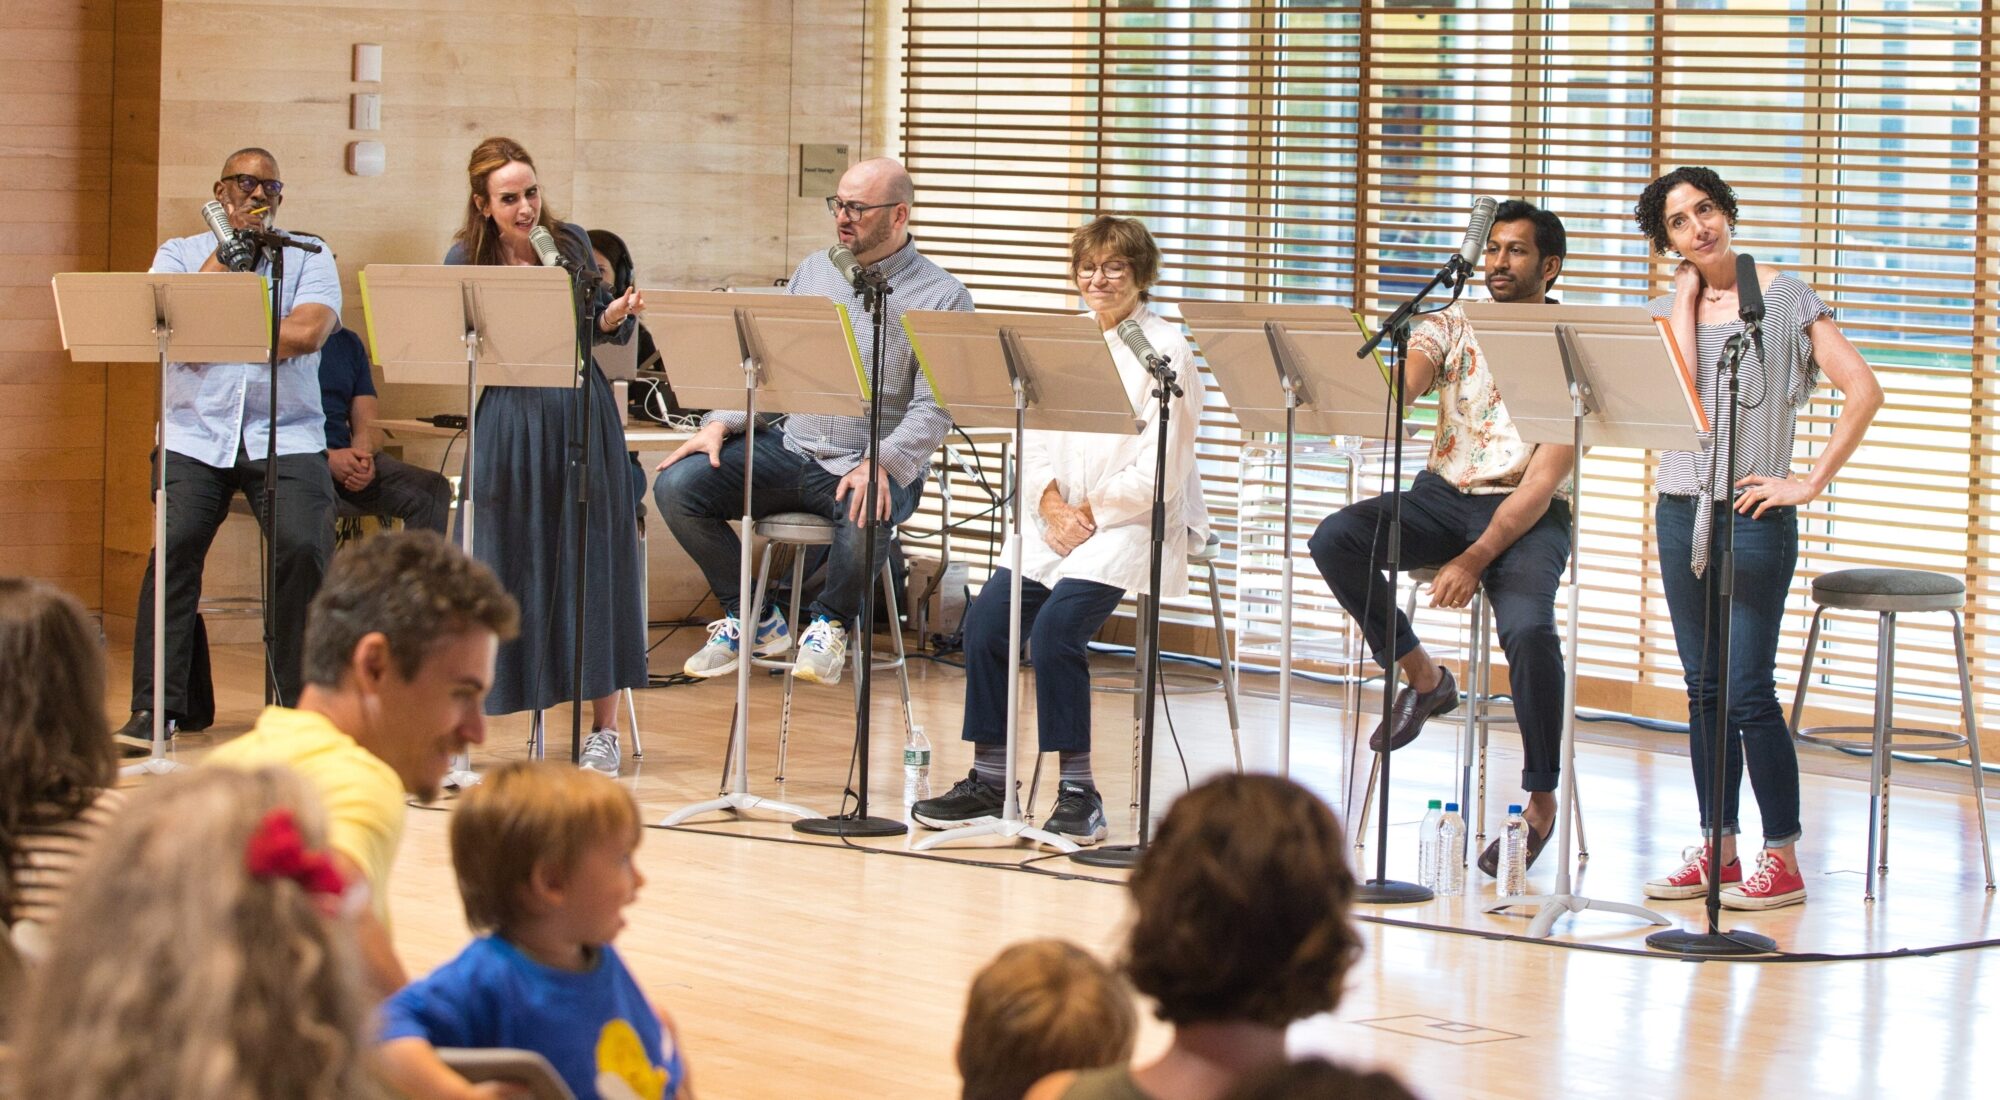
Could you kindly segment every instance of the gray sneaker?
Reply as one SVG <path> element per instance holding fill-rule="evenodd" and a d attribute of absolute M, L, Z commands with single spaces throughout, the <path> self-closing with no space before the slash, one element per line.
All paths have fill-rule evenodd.
<path fill-rule="evenodd" d="M 683 670 L 686 675 L 697 678 L 712 678 L 736 672 L 740 635 L 740 622 L 736 615 L 729 615 L 708 624 L 709 638 L 706 644 L 687 659 Z M 792 645 L 788 626 L 775 607 L 767 607 L 758 624 L 752 656 L 767 657 L 786 652 Z"/>
<path fill-rule="evenodd" d="M 824 616 L 817 616 L 801 637 L 793 674 L 798 680 L 827 685 L 838 684 L 841 680 L 847 655 L 847 632 L 844 627 Z"/>
<path fill-rule="evenodd" d="M 620 737 L 618 731 L 610 729 L 596 729 L 584 737 L 582 744 L 579 763 L 581 769 L 597 772 L 614 778 L 619 775 L 621 760 Z"/>

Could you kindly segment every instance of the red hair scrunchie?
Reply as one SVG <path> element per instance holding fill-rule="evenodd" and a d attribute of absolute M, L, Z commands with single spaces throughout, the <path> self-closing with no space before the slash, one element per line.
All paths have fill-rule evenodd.
<path fill-rule="evenodd" d="M 346 891 L 347 882 L 328 854 L 307 849 L 293 812 L 287 807 L 276 807 L 266 814 L 246 845 L 244 861 L 247 872 L 260 880 L 279 878 L 294 881 L 310 894 L 338 897 Z"/>

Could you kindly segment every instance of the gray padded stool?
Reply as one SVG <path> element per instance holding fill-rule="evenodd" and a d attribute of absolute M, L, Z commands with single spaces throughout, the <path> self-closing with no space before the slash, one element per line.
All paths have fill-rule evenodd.
<path fill-rule="evenodd" d="M 1216 568 L 1220 553 L 1220 537 L 1211 531 L 1203 545 L 1189 549 L 1187 564 L 1205 569 L 1209 587 L 1209 611 L 1218 642 L 1221 668 L 1218 673 L 1161 670 L 1160 682 L 1163 695 L 1198 694 L 1219 691 L 1224 694 L 1236 771 L 1243 772 L 1235 666 L 1226 619 L 1223 613 Z M 1132 671 L 1112 670 L 1092 673 L 1092 691 L 1134 695 L 1133 796 L 1131 808 L 1136 814 L 1140 755 L 1141 720 L 1145 703 L 1142 692 L 1149 639 L 1135 636 L 1135 659 Z M 1137 623 L 1146 620 L 1148 596 L 1138 596 L 1140 611 Z"/>
<path fill-rule="evenodd" d="M 754 534 L 766 539 L 752 601 L 748 606 L 759 616 L 765 603 L 769 574 L 776 548 L 781 544 L 801 548 L 813 545 L 832 545 L 835 523 L 814 513 L 776 513 L 754 522 Z M 882 569 L 880 590 L 885 598 L 892 628 L 893 656 L 874 656 L 873 670 L 897 672 L 906 742 L 915 730 L 898 603 L 893 589 L 893 571 L 885 559 Z M 785 777 L 787 748 L 794 689 L 793 661 L 753 657 L 751 666 L 784 671 L 784 685 L 776 779 L 782 782 Z M 800 632 L 801 590 L 804 579 L 804 553 L 794 553 L 788 618 L 795 646 Z M 855 638 L 850 631 L 849 646 L 856 696 L 862 652 L 874 653 L 872 639 Z M 754 622 L 745 628 L 747 633 L 755 629 Z"/>
<path fill-rule="evenodd" d="M 1858 568 L 1827 573 L 1812 581 L 1812 597 L 1816 605 L 1789 724 L 1796 740 L 1851 749 L 1866 748 L 1871 756 L 1870 826 L 1865 899 L 1874 900 L 1877 873 L 1887 873 L 1889 785 L 1893 751 L 1901 750 L 1930 752 L 1966 747 L 1969 753 L 1973 796 L 1979 824 L 1987 890 L 1994 890 L 1978 733 L 1970 685 L 1961 613 L 1966 591 L 1961 578 L 1927 571 L 1887 568 Z M 1867 726 L 1824 726 L 1801 729 L 1799 724 L 1821 631 L 1822 616 L 1828 608 L 1878 613 L 1874 723 Z M 1896 616 L 1912 612 L 1944 612 L 1951 615 L 1961 694 L 1964 733 L 1928 728 L 1900 727 L 1894 724 L 1894 660 Z"/>

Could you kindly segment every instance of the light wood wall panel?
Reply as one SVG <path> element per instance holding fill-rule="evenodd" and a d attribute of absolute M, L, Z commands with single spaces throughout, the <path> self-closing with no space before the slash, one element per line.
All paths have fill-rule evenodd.
<path fill-rule="evenodd" d="M 0 575 L 33 575 L 58 582 L 93 608 L 101 604 L 104 405 L 107 372 L 102 365 L 72 364 L 62 348 L 49 281 L 56 272 L 104 268 L 112 122 L 111 55 L 115 8 L 113 0 L 43 4 L 9 1 L 0 5 L 0 172 L 10 181 L 10 199 L 0 206 Z"/>
<path fill-rule="evenodd" d="M 856 157 L 882 150 L 864 147 L 863 27 L 890 18 L 891 0 L 355 0 L 348 2 L 163 0 L 156 57 L 158 118 L 155 222 L 144 234 L 144 254 L 125 266 L 144 267 L 158 238 L 199 231 L 198 211 L 226 154 L 243 145 L 260 144 L 276 153 L 288 187 L 282 223 L 327 236 L 340 262 L 349 325 L 363 322 L 356 273 L 368 263 L 436 263 L 448 246 L 464 211 L 466 157 L 481 138 L 504 133 L 528 147 L 556 212 L 585 226 L 613 229 L 628 241 L 648 285 L 704 286 L 764 282 L 789 274 L 801 255 L 829 244 L 832 226 L 818 198 L 796 198 L 797 145 L 808 142 L 848 144 Z M 115 457 L 107 522 L 139 539 L 129 556 L 107 554 L 107 605 L 127 631 L 146 544 L 144 446 L 137 467 Z M 457 410 L 463 399 L 454 389 L 384 385 L 386 416 Z M 388 171 L 365 180 L 344 172 L 345 144 L 360 137 L 384 142 Z M 208 569 L 207 588 L 217 594 L 254 594 L 256 578 L 228 553 Z M 382 94 L 382 129 L 369 135 L 348 131 L 348 96 L 358 90 Z M 353 43 L 383 45 L 383 81 L 365 87 L 349 80 Z M 112 401 L 150 436 L 152 391 Z M 436 463 L 441 444 L 413 443 L 405 457 Z"/>

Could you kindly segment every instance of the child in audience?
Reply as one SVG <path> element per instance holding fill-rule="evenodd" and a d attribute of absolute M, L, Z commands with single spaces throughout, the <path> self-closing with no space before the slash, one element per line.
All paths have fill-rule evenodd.
<path fill-rule="evenodd" d="M 437 1047 L 516 1048 L 544 1055 L 580 1100 L 688 1098 L 687 1072 L 670 1023 L 648 1001 L 610 943 L 625 924 L 621 914 L 645 881 L 632 860 L 642 835 L 636 806 L 628 793 L 609 777 L 548 762 L 516 762 L 492 771 L 459 802 L 449 831 L 452 857 L 468 922 L 481 935 L 455 958 L 397 993 L 384 1008 L 382 1057 L 387 1078 L 414 1100 L 450 1100 L 473 1093 L 468 1082 L 439 1059 Z"/>
<path fill-rule="evenodd" d="M 1253 1071 L 1284 1061 L 1284 1034 L 1289 1023 L 1336 1007 L 1346 973 L 1361 949 L 1350 915 L 1356 884 L 1346 861 L 1342 831 L 1326 805 L 1300 785 L 1277 776 L 1229 774 L 1210 780 L 1176 800 L 1135 870 L 1129 886 L 1136 912 L 1122 966 L 1138 991 L 1156 1000 L 1156 1014 L 1175 1028 L 1173 1043 L 1162 1059 L 1135 1070 L 1127 1066 L 1051 1075 L 1029 1091 L 1029 1100 L 1215 1100 Z"/>
<path fill-rule="evenodd" d="M 162 777 L 131 797 L 80 869 L 53 932 L 50 959 L 37 969 L 17 1040 L 16 1095 L 41 1100 L 204 1100 L 283 1097 L 289 1100 L 370 1100 L 383 1094 L 368 1065 L 369 1003 L 363 991 L 348 915 L 365 907 L 366 899 L 350 891 L 325 848 L 324 814 L 315 794 L 289 770 L 198 769 Z"/>
<path fill-rule="evenodd" d="M 1031 1085 L 1052 1072 L 1123 1064 L 1131 1057 L 1137 1025 L 1130 987 L 1115 971 L 1072 943 L 1045 938 L 1019 943 L 1004 949 L 974 978 L 955 1054 L 963 1083 L 962 1100 L 1019 1100 Z"/>

